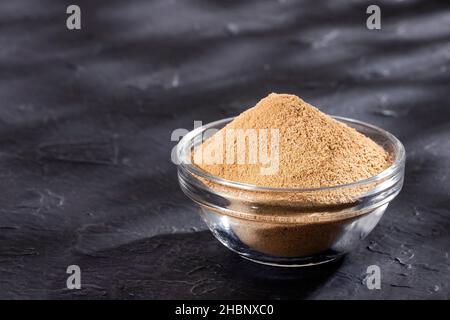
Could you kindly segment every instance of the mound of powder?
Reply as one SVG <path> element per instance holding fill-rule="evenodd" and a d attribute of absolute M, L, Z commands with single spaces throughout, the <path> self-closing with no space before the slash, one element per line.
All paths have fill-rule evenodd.
<path fill-rule="evenodd" d="M 253 107 L 242 113 L 213 136 L 203 143 L 204 149 L 223 150 L 218 159 L 215 153 L 215 159 L 207 159 L 213 155 L 203 152 L 201 161 L 196 161 L 196 154 L 202 150 L 194 150 L 194 164 L 210 174 L 232 181 L 267 187 L 284 188 L 312 188 L 345 184 L 354 182 L 368 178 L 379 173 L 391 165 L 391 160 L 389 155 L 384 149 L 369 138 L 343 123 L 338 121 L 323 113 L 316 108 L 294 95 L 272 93 L 260 101 Z M 261 163 L 227 163 L 227 148 L 216 148 L 214 144 L 225 143 L 226 132 L 232 129 L 256 129 L 275 129 L 279 131 L 278 156 L 278 170 L 272 174 L 261 174 Z M 235 135 L 231 140 L 231 145 L 236 145 L 238 139 Z"/>

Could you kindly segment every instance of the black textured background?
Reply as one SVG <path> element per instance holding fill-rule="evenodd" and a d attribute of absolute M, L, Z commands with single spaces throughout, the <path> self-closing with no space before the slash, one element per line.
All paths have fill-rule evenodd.
<path fill-rule="evenodd" d="M 370 31 L 365 28 L 365 9 L 373 1 L 229 1 L 185 0 L 73 1 L 82 8 L 82 31 L 68 31 L 65 26 L 67 1 L 1 1 L 0 12 L 0 298 L 199 298 L 418 299 L 450 299 L 450 249 L 450 7 L 446 1 L 376 1 L 382 10 L 382 31 Z M 408 153 L 405 187 L 372 234 L 340 263 L 303 270 L 280 270 L 244 262 L 215 241 L 198 217 L 195 208 L 179 189 L 175 166 L 170 163 L 171 131 L 178 128 L 192 129 L 194 119 L 206 122 L 238 114 L 271 91 L 295 93 L 329 113 L 364 120 L 394 132 L 405 144 Z M 382 272 L 382 290 L 368 290 L 363 283 L 367 265 L 378 264 Z M 66 268 L 75 263 L 82 269 L 82 290 L 66 290 Z"/>

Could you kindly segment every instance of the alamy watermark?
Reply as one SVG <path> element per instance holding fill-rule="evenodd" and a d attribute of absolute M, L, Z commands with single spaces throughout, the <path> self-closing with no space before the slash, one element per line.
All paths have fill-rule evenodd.
<path fill-rule="evenodd" d="M 81 28 L 81 10 L 79 6 L 77 5 L 69 5 L 66 10 L 66 13 L 70 15 L 66 18 L 66 25 L 67 29 L 72 30 L 80 30 Z"/>
<path fill-rule="evenodd" d="M 279 152 L 280 136 L 278 128 L 263 128 L 259 129 L 224 129 L 220 131 L 217 129 L 207 129 L 193 138 L 194 149 L 192 155 L 179 159 L 178 153 L 180 145 L 175 146 L 172 150 L 171 157 L 172 162 L 176 164 L 185 163 L 191 163 L 192 159 L 195 164 L 212 165 L 231 165 L 235 164 L 242 165 L 246 164 L 255 165 L 259 165 L 261 175 L 272 175 L 278 173 L 279 167 Z M 178 128 L 171 133 L 171 141 L 179 141 L 190 131 L 183 128 Z M 203 122 L 194 120 L 194 129 L 201 127 Z M 202 143 L 209 139 L 208 143 L 204 144 Z"/>
<path fill-rule="evenodd" d="M 81 289 L 81 270 L 79 266 L 77 265 L 71 265 L 67 267 L 66 273 L 71 275 L 67 278 L 66 283 L 66 287 L 71 290 L 76 289 Z"/>
<path fill-rule="evenodd" d="M 370 14 L 366 21 L 366 25 L 367 29 L 372 30 L 380 30 L 381 28 L 381 10 L 379 6 L 377 5 L 369 5 L 366 10 L 366 14 Z"/>
<path fill-rule="evenodd" d="M 381 270 L 379 266 L 377 265 L 370 265 L 369 267 L 368 265 L 366 272 L 366 276 L 363 281 L 368 289 L 370 290 L 374 290 L 375 289 L 380 290 L 381 288 Z"/>

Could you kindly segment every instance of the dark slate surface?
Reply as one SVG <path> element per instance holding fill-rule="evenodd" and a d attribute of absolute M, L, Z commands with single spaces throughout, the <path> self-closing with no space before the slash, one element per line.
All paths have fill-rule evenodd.
<path fill-rule="evenodd" d="M 0 298 L 116 298 L 125 299 L 198 298 L 417 299 L 449 299 L 450 268 L 449 250 L 450 238 L 450 7 L 443 1 L 378 1 L 382 9 L 382 31 L 370 31 L 365 28 L 365 9 L 370 1 L 327 1 L 328 6 L 311 1 L 190 1 L 184 0 L 76 1 L 82 8 L 82 31 L 70 32 L 65 27 L 67 1 L 35 1 L 3 1 L 0 5 L 0 228 Z M 198 217 L 194 207 L 178 188 L 175 166 L 170 163 L 172 129 L 193 127 L 193 120 L 210 121 L 237 114 L 271 91 L 296 93 L 328 113 L 365 120 L 393 132 L 404 142 L 408 153 L 405 187 L 372 234 L 341 262 L 322 267 L 298 270 L 279 270 L 242 261 L 215 241 Z M 368 290 L 363 283 L 367 265 L 378 264 L 382 272 L 382 290 Z M 75 263 L 82 269 L 82 290 L 66 290 L 66 268 Z"/>

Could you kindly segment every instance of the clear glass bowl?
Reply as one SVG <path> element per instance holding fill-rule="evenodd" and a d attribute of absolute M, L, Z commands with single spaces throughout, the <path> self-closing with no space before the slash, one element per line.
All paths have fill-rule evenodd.
<path fill-rule="evenodd" d="M 287 189 L 263 187 L 230 181 L 211 175 L 190 163 L 191 153 L 194 148 L 208 138 L 209 129 L 221 129 L 234 118 L 223 119 L 203 126 L 192 131 L 183 138 L 178 145 L 178 175 L 180 185 L 184 193 L 200 206 L 200 215 L 218 240 L 228 248 L 243 257 L 252 261 L 269 265 L 294 267 L 319 264 L 337 259 L 357 246 L 375 227 L 384 213 L 390 201 L 394 199 L 403 186 L 405 151 L 400 141 L 391 134 L 379 128 L 360 121 L 339 117 L 333 117 L 369 137 L 385 149 L 391 156 L 393 163 L 388 169 L 373 177 L 350 184 L 310 189 Z"/>

